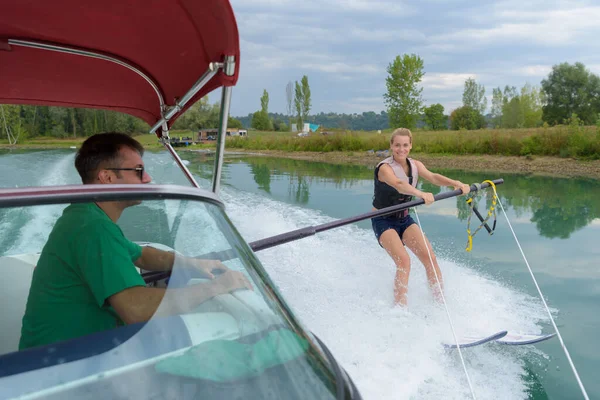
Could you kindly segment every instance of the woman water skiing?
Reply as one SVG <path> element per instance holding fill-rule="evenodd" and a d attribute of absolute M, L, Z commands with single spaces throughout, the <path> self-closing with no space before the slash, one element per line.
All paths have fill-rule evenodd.
<path fill-rule="evenodd" d="M 432 183 L 439 186 L 451 186 L 455 189 L 461 189 L 464 195 L 470 192 L 470 186 L 436 173 L 432 173 L 421 162 L 408 157 L 412 146 L 412 134 L 410 130 L 405 128 L 398 128 L 392 134 L 390 141 L 391 156 L 381 161 L 375 169 L 373 207 L 379 209 L 411 201 L 413 196 L 422 198 L 427 206 L 434 202 L 433 194 L 420 191 L 417 186 L 419 176 Z M 372 218 L 372 226 L 379 244 L 387 251 L 396 264 L 396 271 L 394 285 L 394 296 L 395 304 L 402 306 L 407 306 L 407 294 L 410 269 L 410 258 L 405 247 L 409 248 L 419 259 L 425 267 L 427 278 L 434 297 L 437 301 L 441 301 L 441 294 L 443 290 L 442 276 L 436 258 L 429 241 L 423 234 L 420 228 L 409 214 L 407 209 L 395 214 Z"/>

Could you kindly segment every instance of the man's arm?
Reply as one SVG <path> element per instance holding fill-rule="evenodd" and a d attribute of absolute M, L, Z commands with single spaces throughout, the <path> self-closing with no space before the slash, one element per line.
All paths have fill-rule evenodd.
<path fill-rule="evenodd" d="M 217 260 L 199 259 L 181 256 L 176 256 L 174 252 L 163 251 L 152 247 L 147 246 L 142 248 L 142 255 L 133 263 L 139 268 L 150 271 L 167 271 L 172 270 L 175 263 L 182 267 L 191 268 L 195 269 L 205 277 L 211 279 L 215 278 L 213 273 L 216 269 L 222 272 L 228 269 L 221 261 Z"/>
<path fill-rule="evenodd" d="M 142 249 L 142 255 L 133 263 L 139 268 L 150 271 L 167 271 L 172 269 L 175 258 L 175 253 L 161 250 L 148 246 L 144 246 Z"/>
<path fill-rule="evenodd" d="M 243 273 L 229 270 L 211 281 L 202 283 L 179 289 L 150 288 L 142 286 L 129 287 L 109 297 L 107 301 L 126 324 L 130 324 L 147 321 L 154 315 L 161 316 L 185 313 L 191 311 L 200 304 L 217 295 L 244 288 L 253 289 Z"/>

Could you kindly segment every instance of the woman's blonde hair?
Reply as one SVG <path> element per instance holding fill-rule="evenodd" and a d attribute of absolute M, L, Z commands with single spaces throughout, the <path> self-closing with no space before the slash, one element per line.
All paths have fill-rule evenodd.
<path fill-rule="evenodd" d="M 410 138 L 410 142 L 412 143 L 412 134 L 410 130 L 406 128 L 396 128 L 398 129 L 394 130 L 391 136 L 390 141 L 390 145 L 392 145 L 396 136 L 406 136 Z"/>

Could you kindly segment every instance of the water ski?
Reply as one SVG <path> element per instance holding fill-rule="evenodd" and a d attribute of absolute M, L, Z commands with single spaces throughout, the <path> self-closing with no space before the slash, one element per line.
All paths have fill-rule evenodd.
<path fill-rule="evenodd" d="M 554 333 L 544 335 L 530 334 L 523 334 L 505 331 L 502 331 L 486 337 L 471 335 L 464 336 L 459 339 L 460 348 L 471 347 L 494 341 L 501 344 L 510 345 L 525 345 L 538 343 L 549 339 L 557 335 Z M 457 348 L 456 343 L 444 343 L 444 348 Z"/>
<path fill-rule="evenodd" d="M 509 345 L 523 345 L 532 344 L 547 340 L 557 335 L 554 333 L 543 335 L 521 334 L 517 333 L 509 332 L 505 336 L 497 340 L 498 343 Z"/>
<path fill-rule="evenodd" d="M 472 347 L 479 345 L 502 338 L 507 335 L 508 331 L 501 331 L 486 337 L 478 336 L 463 336 L 458 339 L 458 344 L 460 348 Z M 451 349 L 457 348 L 457 343 L 443 343 L 444 347 Z"/>

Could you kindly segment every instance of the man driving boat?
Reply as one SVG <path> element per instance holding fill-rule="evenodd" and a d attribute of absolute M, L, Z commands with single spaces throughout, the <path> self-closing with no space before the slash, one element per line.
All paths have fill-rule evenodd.
<path fill-rule="evenodd" d="M 176 257 L 174 253 L 148 247 L 142 247 L 126 238 L 117 223 L 125 208 L 139 204 L 139 200 L 72 204 L 66 208 L 54 226 L 42 251 L 33 275 L 22 326 L 19 349 L 31 348 L 114 328 L 121 325 L 147 321 L 154 315 L 167 315 L 187 312 L 214 296 L 245 288 L 251 288 L 251 284 L 241 272 L 233 271 L 218 261 Z M 126 134 L 111 132 L 91 136 L 82 145 L 76 156 L 75 166 L 84 184 L 138 184 L 151 182 L 151 178 L 145 169 L 142 158 L 144 150 L 141 144 Z M 170 271 L 175 264 L 194 268 L 210 281 L 182 289 L 148 288 L 136 267 L 151 271 Z M 215 277 L 214 270 L 223 272 Z"/>

